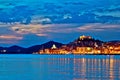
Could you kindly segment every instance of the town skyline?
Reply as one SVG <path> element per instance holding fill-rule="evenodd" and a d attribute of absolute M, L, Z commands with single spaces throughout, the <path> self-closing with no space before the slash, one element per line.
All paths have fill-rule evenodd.
<path fill-rule="evenodd" d="M 83 35 L 76 38 L 76 39 L 66 44 L 61 43 L 52 41 L 47 42 L 43 44 L 39 44 L 37 45 L 31 46 L 27 48 L 22 47 L 14 45 L 15 46 L 5 47 L 0 47 L 0 53 L 5 54 L 9 53 L 20 54 L 34 54 L 32 53 L 39 54 L 67 54 L 71 52 L 73 54 L 120 54 L 120 41 L 111 41 L 105 42 L 101 40 L 93 38 L 94 37 L 88 36 Z"/>
<path fill-rule="evenodd" d="M 117 41 L 105 42 L 92 38 L 94 37 L 88 36 L 83 35 L 79 37 L 73 41 L 67 44 L 65 44 L 58 48 L 54 43 L 51 47 L 52 48 L 42 48 L 38 51 L 34 53 L 38 54 L 108 54 L 106 55 L 111 54 L 120 54 L 120 41 Z"/>
<path fill-rule="evenodd" d="M 41 43 L 31 45 L 31 46 L 22 46 L 15 44 L 7 46 L 0 46 L 1 47 L 6 47 L 19 46 L 25 48 L 26 48 L 37 45 L 41 45 L 49 42 L 56 42 L 64 44 L 68 44 L 73 41 L 74 41 L 82 36 L 88 36 L 92 38 L 92 39 L 99 40 L 103 42 L 111 42 L 118 41 L 119 43 L 120 40 L 116 39 L 117 40 L 111 40 L 113 39 L 106 41 L 102 40 L 98 38 L 88 35 L 81 35 L 79 36 L 74 39 L 75 38 L 71 39 L 72 40 L 66 43 L 63 42 L 65 41 L 61 42 L 55 40 L 51 40 Z"/>

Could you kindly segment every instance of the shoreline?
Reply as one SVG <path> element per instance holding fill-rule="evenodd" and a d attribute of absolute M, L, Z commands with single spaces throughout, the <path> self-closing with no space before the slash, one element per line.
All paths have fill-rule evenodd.
<path fill-rule="evenodd" d="M 116 53 L 110 54 L 39 54 L 27 53 L 0 53 L 0 55 L 9 54 L 7 55 L 11 54 L 9 55 L 13 54 L 20 55 L 18 54 L 23 54 L 24 56 L 24 54 L 28 55 L 32 54 L 33 55 L 120 55 L 120 54 L 114 54 Z"/>

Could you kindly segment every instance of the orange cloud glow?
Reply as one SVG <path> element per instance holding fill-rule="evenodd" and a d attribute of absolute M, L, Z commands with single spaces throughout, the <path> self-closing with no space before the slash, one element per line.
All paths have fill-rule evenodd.
<path fill-rule="evenodd" d="M 11 35 L 2 35 L 1 34 L 0 39 L 10 39 L 21 40 L 22 38 L 22 37 Z"/>

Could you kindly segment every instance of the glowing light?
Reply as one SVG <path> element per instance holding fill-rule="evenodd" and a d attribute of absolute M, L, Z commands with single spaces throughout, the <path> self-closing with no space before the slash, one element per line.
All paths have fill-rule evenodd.
<path fill-rule="evenodd" d="M 87 50 L 90 51 L 92 49 L 89 47 L 87 47 Z"/>
<path fill-rule="evenodd" d="M 100 53 L 102 51 L 99 50 L 96 52 Z"/>
<path fill-rule="evenodd" d="M 81 40 L 86 39 L 91 39 L 92 37 L 91 36 L 87 36 L 83 35 L 84 36 L 80 36 L 80 38 Z"/>
<path fill-rule="evenodd" d="M 56 49 L 57 48 L 55 44 L 54 43 L 51 49 Z"/>

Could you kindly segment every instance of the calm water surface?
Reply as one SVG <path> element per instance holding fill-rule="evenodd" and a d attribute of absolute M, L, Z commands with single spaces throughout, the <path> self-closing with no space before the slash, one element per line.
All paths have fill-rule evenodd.
<path fill-rule="evenodd" d="M 113 55 L 109 56 L 105 55 L 0 55 L 0 80 L 120 80 L 120 56 L 118 55 Z"/>

